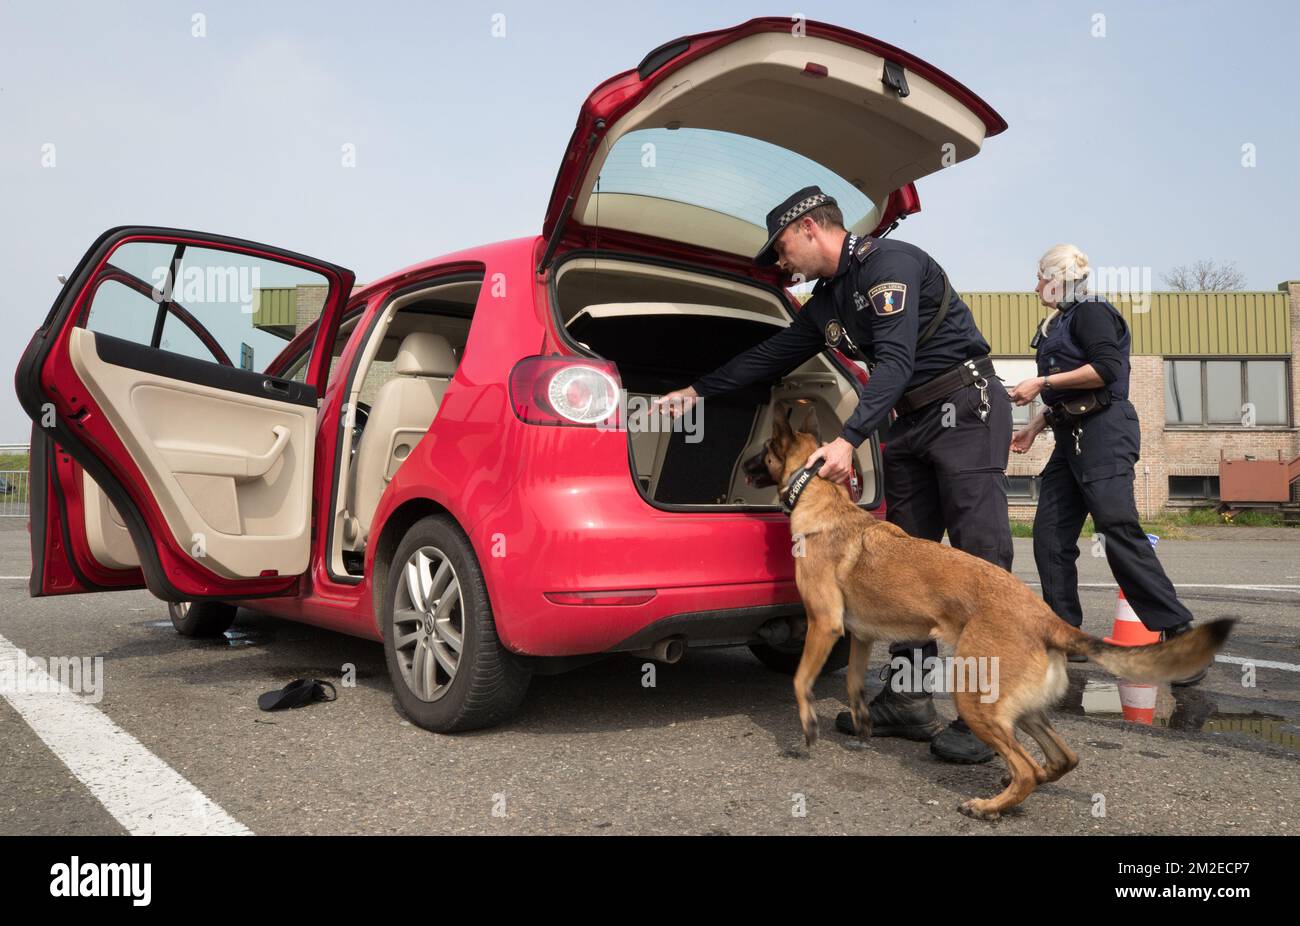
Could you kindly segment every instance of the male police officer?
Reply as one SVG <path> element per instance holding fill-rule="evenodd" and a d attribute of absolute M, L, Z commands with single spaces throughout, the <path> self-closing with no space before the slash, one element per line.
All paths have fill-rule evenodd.
<path fill-rule="evenodd" d="M 835 348 L 871 366 L 869 384 L 859 389 L 860 403 L 838 438 L 815 451 L 808 463 L 823 458 L 820 477 L 843 483 L 851 473 L 853 450 L 887 422 L 891 409 L 899 416 L 885 435 L 884 484 L 888 519 L 915 536 L 940 542 L 946 529 L 953 546 L 1009 569 L 1013 558 L 1004 481 L 1011 433 L 1010 402 L 988 359 L 989 348 L 966 305 L 952 292 L 942 268 L 925 251 L 904 242 L 847 234 L 836 201 L 813 185 L 800 190 L 767 215 L 768 240 L 755 261 L 817 280 L 812 296 L 789 327 L 739 355 L 685 389 L 669 393 L 659 401 L 672 412 L 703 397 L 780 377 L 823 350 Z M 873 734 L 931 741 L 931 751 L 941 759 L 966 763 L 988 761 L 994 754 L 959 720 L 943 729 L 928 691 L 912 692 L 910 658 L 937 656 L 934 640 L 891 645 L 891 663 L 899 670 L 869 706 Z M 837 717 L 837 729 L 852 733 L 848 711 Z"/>

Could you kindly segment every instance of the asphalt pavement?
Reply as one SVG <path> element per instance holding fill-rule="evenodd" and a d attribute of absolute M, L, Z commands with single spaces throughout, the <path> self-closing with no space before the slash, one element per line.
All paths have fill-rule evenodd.
<path fill-rule="evenodd" d="M 1234 528 L 1223 539 L 1161 542 L 1158 553 L 1197 619 L 1234 616 L 1240 625 L 1209 677 L 1196 688 L 1158 690 L 1151 726 L 1123 720 L 1115 681 L 1093 665 L 1070 665 L 1070 690 L 1052 722 L 1082 758 L 1079 767 L 994 824 L 970 820 L 956 811 L 959 801 L 999 791 L 1002 762 L 958 767 L 934 760 L 925 744 L 876 737 L 864 745 L 833 730 L 834 715 L 845 706 L 844 670 L 823 677 L 816 690 L 822 737 L 810 753 L 803 744 L 789 678 L 768 671 L 745 649 L 691 651 L 678 665 L 657 665 L 649 687 L 643 659 L 615 656 L 562 675 L 535 677 L 521 712 L 505 726 L 462 735 L 430 735 L 399 716 L 379 645 L 245 611 L 222 641 L 192 641 L 174 634 L 163 604 L 142 591 L 30 600 L 27 534 L 21 521 L 0 530 L 0 639 L 32 657 L 103 656 L 103 698 L 71 719 L 38 708 L 31 718 L 0 696 L 0 834 L 119 834 L 175 826 L 164 813 L 134 815 L 121 809 L 194 803 L 194 832 L 220 824 L 259 834 L 393 833 L 1009 834 L 1289 834 L 1300 825 L 1300 538 Z M 303 675 L 342 681 L 345 663 L 355 666 L 355 687 L 339 687 L 338 701 L 272 714 L 257 710 L 256 696 Z M 1116 599 L 1108 568 L 1085 551 L 1081 564 L 1086 631 L 1109 634 Z M 86 765 L 77 745 L 104 736 L 123 740 L 122 768 Z M 67 722 L 79 730 L 61 745 L 78 774 L 33 727 Z M 1029 541 L 1016 540 L 1016 574 L 1035 581 Z M 955 716 L 950 699 L 939 698 L 940 714 Z M 127 772 L 147 756 L 148 773 Z M 878 647 L 869 685 L 885 656 Z"/>

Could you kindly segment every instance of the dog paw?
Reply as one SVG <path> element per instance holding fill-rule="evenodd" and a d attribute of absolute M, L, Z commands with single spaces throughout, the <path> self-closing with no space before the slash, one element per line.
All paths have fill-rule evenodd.
<path fill-rule="evenodd" d="M 870 717 L 865 705 L 861 705 L 861 709 L 855 709 L 851 710 L 852 725 L 855 735 L 860 739 L 865 740 L 871 737 L 871 726 Z"/>
<path fill-rule="evenodd" d="M 960 804 L 958 808 L 961 813 L 971 818 L 991 822 L 998 820 L 1001 815 L 996 811 L 986 810 L 987 802 L 979 799 L 971 799 Z"/>
<path fill-rule="evenodd" d="M 807 743 L 807 748 L 811 749 L 816 741 L 816 712 L 813 708 L 813 705 L 807 705 L 807 709 L 800 709 L 800 723 L 803 728 L 803 743 Z"/>
<path fill-rule="evenodd" d="M 807 746 L 810 750 L 818 739 L 818 722 L 815 716 L 803 722 L 803 729 Z"/>

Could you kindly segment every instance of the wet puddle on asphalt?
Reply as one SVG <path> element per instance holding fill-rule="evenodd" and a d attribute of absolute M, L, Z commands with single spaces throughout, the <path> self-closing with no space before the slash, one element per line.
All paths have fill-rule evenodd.
<path fill-rule="evenodd" d="M 1234 712 L 1219 710 L 1215 694 L 1192 689 L 1096 679 L 1088 679 L 1081 685 L 1072 682 L 1068 695 L 1057 708 L 1069 714 L 1106 719 L 1119 719 L 1134 723 L 1181 731 L 1243 735 L 1300 753 L 1300 722 L 1282 715 L 1260 711 Z"/>

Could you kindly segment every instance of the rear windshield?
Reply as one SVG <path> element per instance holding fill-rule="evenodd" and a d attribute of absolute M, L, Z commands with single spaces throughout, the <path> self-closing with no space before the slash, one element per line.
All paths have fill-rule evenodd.
<path fill-rule="evenodd" d="M 836 199 L 850 229 L 871 212 L 875 206 L 865 194 L 828 169 L 799 154 L 761 140 L 725 132 L 684 127 L 676 129 L 654 128 L 629 132 L 616 142 L 602 167 L 596 192 L 639 195 L 692 204 L 728 215 L 764 228 L 766 213 L 804 186 L 816 185 Z"/>

